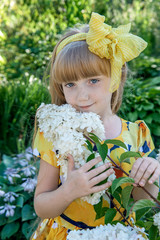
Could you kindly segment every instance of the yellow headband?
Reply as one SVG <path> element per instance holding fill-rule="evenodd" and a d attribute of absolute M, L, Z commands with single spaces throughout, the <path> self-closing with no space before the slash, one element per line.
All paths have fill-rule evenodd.
<path fill-rule="evenodd" d="M 111 79 L 110 92 L 113 92 L 117 90 L 120 84 L 122 71 L 121 70 L 124 63 L 129 61 L 135 58 L 146 48 L 147 44 L 143 39 L 135 35 L 129 33 L 131 27 L 130 23 L 126 25 L 122 25 L 117 28 L 113 28 L 110 26 L 104 23 L 105 17 L 93 12 L 89 24 L 89 33 L 79 33 L 71 36 L 63 40 L 58 46 L 56 54 L 57 54 L 68 44 L 75 41 L 80 41 L 85 40 L 88 45 L 89 50 L 93 53 L 97 55 L 101 58 L 105 58 L 110 60 L 111 66 Z"/>

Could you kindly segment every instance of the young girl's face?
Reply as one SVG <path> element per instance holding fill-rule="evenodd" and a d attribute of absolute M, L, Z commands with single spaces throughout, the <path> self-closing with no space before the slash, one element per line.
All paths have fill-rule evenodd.
<path fill-rule="evenodd" d="M 105 116 L 113 114 L 112 113 L 111 108 L 111 101 L 112 93 L 109 92 L 110 80 L 111 79 L 103 75 L 102 75 L 94 77 L 81 79 L 77 81 L 73 82 L 65 83 L 62 84 L 64 95 L 67 103 L 72 105 L 76 110 L 83 112 L 93 112 L 101 116 L 102 120 Z"/>

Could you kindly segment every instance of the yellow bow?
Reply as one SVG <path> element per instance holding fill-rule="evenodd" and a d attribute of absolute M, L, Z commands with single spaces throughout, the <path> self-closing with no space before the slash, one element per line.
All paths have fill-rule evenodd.
<path fill-rule="evenodd" d="M 117 28 L 113 28 L 110 26 L 104 23 L 105 17 L 93 12 L 89 24 L 89 33 L 79 33 L 71 36 L 67 38 L 61 42 L 57 49 L 57 55 L 63 47 L 71 42 L 76 41 L 86 40 L 89 50 L 93 53 L 97 55 L 102 58 L 110 59 L 111 67 L 111 79 L 110 92 L 114 92 L 118 89 L 121 78 L 122 71 L 121 70 L 124 63 L 129 61 L 135 58 L 146 48 L 147 44 L 143 39 L 135 35 L 129 33 L 131 27 L 130 23 L 126 25 L 122 25 Z"/>

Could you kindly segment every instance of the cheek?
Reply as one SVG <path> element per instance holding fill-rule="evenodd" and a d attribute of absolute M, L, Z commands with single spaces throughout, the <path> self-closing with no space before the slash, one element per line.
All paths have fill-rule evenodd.
<path fill-rule="evenodd" d="M 71 93 L 67 88 L 67 90 L 65 89 L 63 90 L 65 98 L 65 99 L 68 104 L 72 104 L 73 100 L 73 97 Z"/>

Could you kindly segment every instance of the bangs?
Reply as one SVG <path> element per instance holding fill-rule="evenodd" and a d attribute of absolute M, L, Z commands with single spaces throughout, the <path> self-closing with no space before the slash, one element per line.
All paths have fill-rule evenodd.
<path fill-rule="evenodd" d="M 89 78 L 95 76 L 104 75 L 108 77 L 110 77 L 110 61 L 105 58 L 103 58 L 103 59 L 89 51 L 86 41 L 77 41 L 68 44 L 59 52 L 54 62 L 52 71 L 53 81 L 56 83 L 61 84 L 65 82 L 68 83 L 68 82 L 77 81 L 84 78 Z"/>

